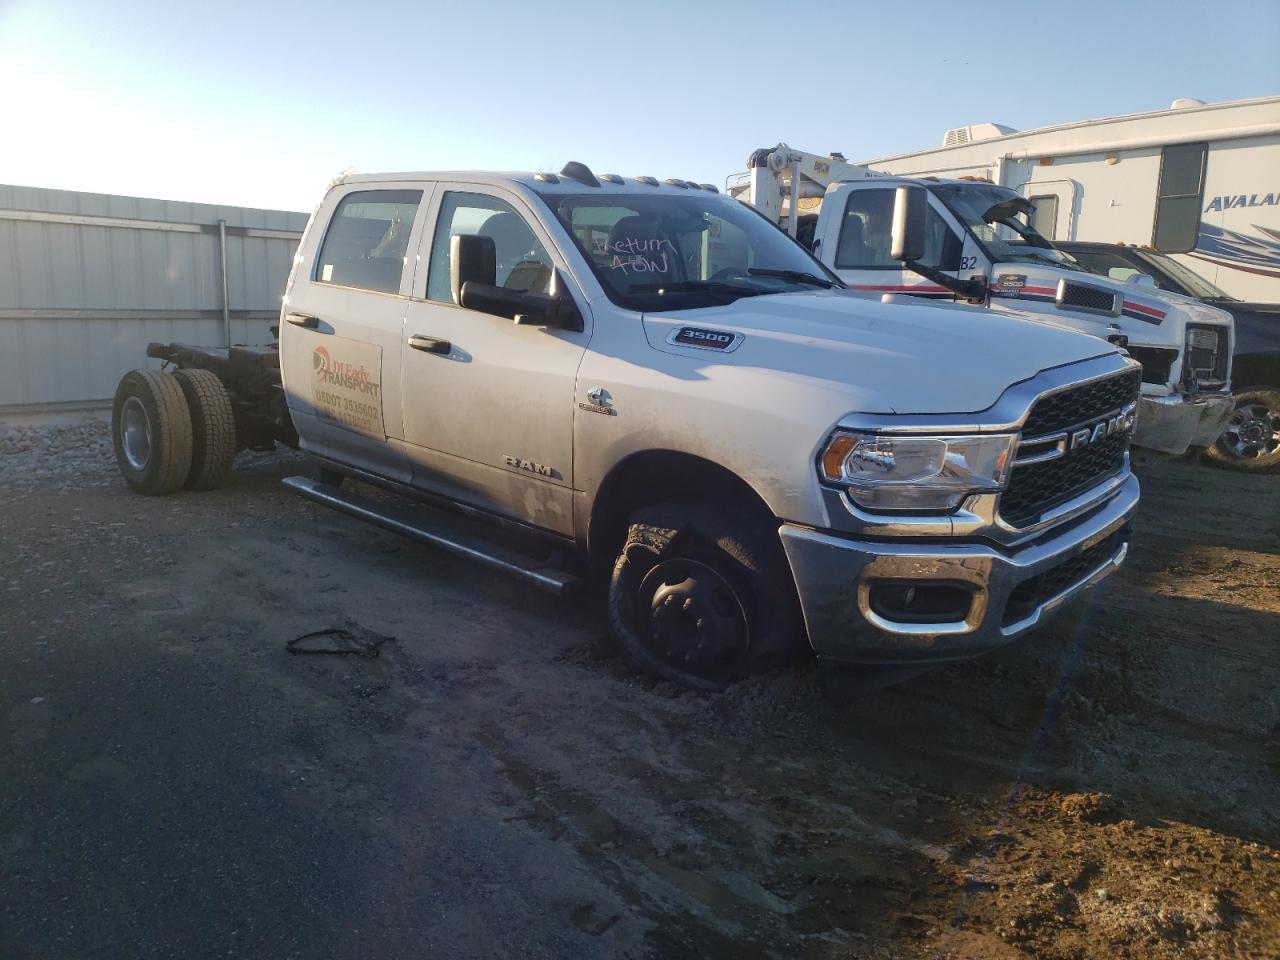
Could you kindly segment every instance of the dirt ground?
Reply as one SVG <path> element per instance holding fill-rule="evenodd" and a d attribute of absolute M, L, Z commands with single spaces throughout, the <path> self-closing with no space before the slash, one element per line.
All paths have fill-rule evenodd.
<path fill-rule="evenodd" d="M 1042 632 L 997 654 L 880 690 L 826 684 L 808 665 L 711 697 L 650 682 L 618 657 L 596 604 L 557 600 L 284 493 L 278 480 L 304 467 L 293 454 L 243 459 L 231 485 L 214 493 L 145 500 L 118 482 L 101 426 L 0 432 L 0 958 L 231 957 L 1227 958 L 1280 956 L 1280 477 L 1237 476 L 1194 464 L 1164 464 L 1145 480 L 1138 538 L 1123 573 Z M 380 656 L 290 656 L 285 643 L 302 633 L 347 624 Z"/>

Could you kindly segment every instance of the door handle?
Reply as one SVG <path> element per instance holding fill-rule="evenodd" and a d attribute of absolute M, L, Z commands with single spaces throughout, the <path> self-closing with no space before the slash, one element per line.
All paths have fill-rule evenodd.
<path fill-rule="evenodd" d="M 307 314 L 289 313 L 285 318 L 288 323 L 308 329 L 317 329 L 320 323 L 319 318 Z"/>
<path fill-rule="evenodd" d="M 408 345 L 414 349 L 436 354 L 446 355 L 450 353 L 452 349 L 451 341 L 422 335 L 413 335 L 408 338 Z"/>

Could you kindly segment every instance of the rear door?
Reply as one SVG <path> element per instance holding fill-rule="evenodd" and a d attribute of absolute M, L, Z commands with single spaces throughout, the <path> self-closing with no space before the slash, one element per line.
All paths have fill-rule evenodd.
<path fill-rule="evenodd" d="M 330 195 L 322 209 L 330 214 L 320 230 L 310 231 L 283 311 L 281 329 L 281 364 L 288 405 L 304 450 L 405 483 L 411 474 L 407 458 L 393 441 L 403 437 L 400 395 L 400 341 L 412 271 L 407 255 L 417 237 L 431 189 L 418 182 L 386 185 L 346 184 Z"/>

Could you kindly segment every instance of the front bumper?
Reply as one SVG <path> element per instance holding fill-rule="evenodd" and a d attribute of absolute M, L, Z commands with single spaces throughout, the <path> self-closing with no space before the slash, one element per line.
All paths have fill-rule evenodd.
<path fill-rule="evenodd" d="M 867 542 L 785 523 L 779 530 L 796 583 L 811 644 L 818 655 L 849 662 L 906 665 L 962 659 L 1002 646 L 1038 625 L 1080 593 L 1104 579 L 1121 566 L 1128 549 L 1131 518 L 1139 498 L 1138 480 L 1130 474 L 1114 495 L 1088 516 L 1024 548 L 1004 550 L 982 543 Z M 873 591 L 884 585 L 958 587 L 972 596 L 964 617 L 948 622 L 913 623 L 890 620 L 874 609 Z"/>
<path fill-rule="evenodd" d="M 1207 394 L 1190 399 L 1181 396 L 1159 397 L 1141 396 L 1138 408 L 1132 445 L 1179 457 L 1191 448 L 1212 446 L 1224 429 L 1233 409 L 1233 397 L 1229 394 Z"/>

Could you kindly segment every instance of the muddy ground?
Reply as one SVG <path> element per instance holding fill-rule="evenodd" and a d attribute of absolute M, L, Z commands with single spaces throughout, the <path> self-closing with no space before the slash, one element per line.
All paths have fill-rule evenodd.
<path fill-rule="evenodd" d="M 710 698 L 649 681 L 616 655 L 601 611 L 586 601 L 559 601 L 285 494 L 278 481 L 303 467 L 292 455 L 242 459 L 233 483 L 219 492 L 147 500 L 117 481 L 102 427 L 0 432 L 0 958 L 245 957 L 1219 958 L 1280 956 L 1280 477 L 1243 477 L 1192 464 L 1166 464 L 1146 480 L 1138 537 L 1124 573 L 1049 628 L 1003 652 L 883 690 L 830 689 L 806 666 Z M 290 656 L 285 643 L 304 632 L 347 624 L 389 639 L 375 656 Z"/>

